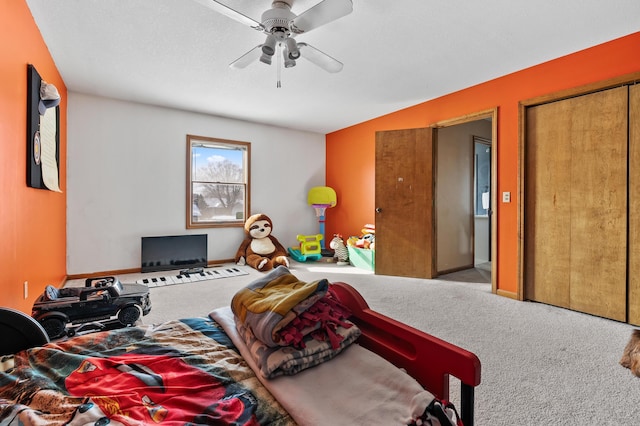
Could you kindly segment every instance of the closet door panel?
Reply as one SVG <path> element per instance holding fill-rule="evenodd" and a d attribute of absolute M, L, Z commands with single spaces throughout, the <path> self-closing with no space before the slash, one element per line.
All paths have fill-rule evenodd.
<path fill-rule="evenodd" d="M 640 325 L 640 86 L 634 85 L 629 88 L 629 232 L 628 253 L 629 257 L 628 322 L 635 325 Z"/>
<path fill-rule="evenodd" d="M 627 313 L 627 105 L 627 87 L 621 87 L 528 108 L 525 151 L 525 298 L 625 322 Z"/>
<path fill-rule="evenodd" d="M 570 104 L 570 143 L 572 147 L 571 174 L 571 225 L 569 229 L 571 251 L 570 308 L 575 310 L 626 322 L 627 208 L 627 87 L 621 87 L 561 101 Z"/>
<path fill-rule="evenodd" d="M 568 106 L 560 101 L 529 108 L 527 112 L 525 199 L 525 298 L 536 301 L 566 308 L 570 307 L 570 240 L 568 231 L 571 223 L 570 186 L 571 145 L 569 139 Z"/>

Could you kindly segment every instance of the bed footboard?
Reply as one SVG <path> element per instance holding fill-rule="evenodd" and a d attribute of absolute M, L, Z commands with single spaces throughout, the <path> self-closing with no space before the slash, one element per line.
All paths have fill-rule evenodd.
<path fill-rule="evenodd" d="M 473 353 L 416 329 L 370 309 L 363 297 L 351 285 L 341 282 L 333 283 L 333 288 L 341 302 L 351 310 L 352 314 L 351 320 L 362 330 L 362 336 L 357 341 L 363 346 L 380 355 L 398 367 L 403 368 L 425 388 L 438 398 L 449 400 L 449 375 L 453 376 L 461 381 L 461 399 L 460 414 L 465 426 L 472 426 L 474 415 L 474 388 L 480 384 L 481 366 L 478 357 Z"/>

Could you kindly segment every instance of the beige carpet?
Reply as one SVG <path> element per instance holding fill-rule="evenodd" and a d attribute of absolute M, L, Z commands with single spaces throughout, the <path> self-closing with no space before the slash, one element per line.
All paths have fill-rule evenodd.
<path fill-rule="evenodd" d="M 292 263 L 291 272 L 303 281 L 326 278 L 332 281 L 344 281 L 358 289 L 373 309 L 476 353 L 482 364 L 482 383 L 476 390 L 476 424 L 481 426 L 512 425 L 640 425 L 640 380 L 617 364 L 633 326 L 542 304 L 516 301 L 494 295 L 483 271 L 465 271 L 431 280 L 380 276 L 349 266 L 320 263 Z M 207 315 L 212 309 L 227 305 L 237 290 L 262 274 L 249 268 L 250 274 L 246 276 L 183 284 L 151 289 L 152 311 L 143 318 L 144 323 L 155 323 L 170 319 Z M 134 282 L 143 275 L 120 275 L 121 282 Z M 458 384 L 453 382 L 452 400 L 456 403 L 459 395 Z"/>

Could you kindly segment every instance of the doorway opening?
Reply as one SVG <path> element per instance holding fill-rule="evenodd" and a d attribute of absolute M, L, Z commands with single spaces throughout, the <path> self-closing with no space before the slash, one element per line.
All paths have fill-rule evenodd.
<path fill-rule="evenodd" d="M 474 190 L 474 267 L 482 273 L 487 274 L 490 281 L 491 265 L 492 258 L 491 255 L 491 200 L 492 190 L 491 192 L 492 158 L 491 154 L 492 148 L 492 140 L 477 136 L 473 136 L 474 152 L 474 182 L 473 186 Z"/>
<path fill-rule="evenodd" d="M 436 170 L 434 182 L 435 218 L 435 232 L 436 238 L 434 250 L 437 276 L 441 279 L 492 284 L 492 290 L 495 294 L 497 286 L 495 277 L 496 263 L 496 218 L 495 209 L 496 179 L 495 166 L 497 155 L 495 146 L 497 126 L 497 110 L 491 110 L 435 124 L 437 132 L 434 166 Z"/>

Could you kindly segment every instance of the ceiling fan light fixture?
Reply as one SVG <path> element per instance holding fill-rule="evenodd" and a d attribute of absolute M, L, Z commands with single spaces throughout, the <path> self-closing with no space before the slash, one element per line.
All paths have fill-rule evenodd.
<path fill-rule="evenodd" d="M 300 52 L 297 46 L 295 39 L 291 38 L 287 38 L 286 41 L 286 51 L 288 51 L 288 58 L 292 60 L 298 59 L 300 56 Z"/>
<path fill-rule="evenodd" d="M 275 49 L 276 39 L 273 34 L 268 34 L 265 42 L 262 46 L 262 50 L 264 55 L 273 56 L 275 52 Z"/>
<path fill-rule="evenodd" d="M 271 65 L 272 62 L 271 55 L 270 55 L 263 53 L 262 54 L 259 59 L 259 61 L 268 65 Z"/>
<path fill-rule="evenodd" d="M 342 70 L 343 64 L 325 53 L 303 42 L 297 42 L 293 37 L 308 32 L 338 19 L 349 14 L 353 11 L 353 0 L 320 0 L 316 5 L 297 15 L 291 11 L 293 0 L 272 0 L 271 8 L 264 12 L 259 22 L 227 6 L 218 0 L 194 0 L 222 14 L 266 35 L 265 43 L 255 47 L 230 64 L 231 68 L 244 68 L 256 59 L 271 66 L 273 56 L 277 56 L 278 73 L 282 65 L 279 58 L 280 53 L 275 51 L 282 49 L 284 57 L 283 62 L 286 68 L 295 66 L 298 58 L 302 57 L 328 72 L 334 73 Z"/>
<path fill-rule="evenodd" d="M 296 66 L 296 61 L 291 57 L 290 53 L 286 47 L 283 50 L 284 64 L 285 68 L 291 68 L 295 66 Z"/>

